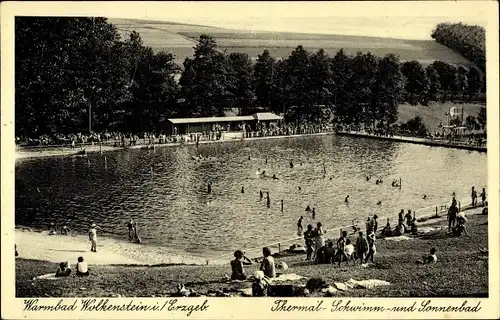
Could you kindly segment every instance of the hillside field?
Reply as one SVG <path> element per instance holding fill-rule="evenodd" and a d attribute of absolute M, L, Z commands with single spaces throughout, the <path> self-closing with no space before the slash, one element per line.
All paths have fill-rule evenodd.
<path fill-rule="evenodd" d="M 322 48 L 332 57 L 341 47 L 348 55 L 355 55 L 358 51 L 365 52 L 370 52 L 378 56 L 383 56 L 390 53 L 397 54 L 402 61 L 416 60 L 424 64 L 429 64 L 436 60 L 440 60 L 457 65 L 471 65 L 469 61 L 446 47 L 430 40 L 411 40 L 344 35 L 295 33 L 283 32 L 257 32 L 168 22 L 124 19 L 109 19 L 109 22 L 117 26 L 121 36 L 125 38 L 134 30 L 140 34 L 145 45 L 151 47 L 155 51 L 165 50 L 175 55 L 176 64 L 181 65 L 186 57 L 192 57 L 194 52 L 193 48 L 199 36 L 204 33 L 213 37 L 220 48 L 229 52 L 245 52 L 254 60 L 267 48 L 275 58 L 283 58 L 288 56 L 294 48 L 300 45 L 312 52 Z"/>
<path fill-rule="evenodd" d="M 412 106 L 408 104 L 403 104 L 399 106 L 398 123 L 404 123 L 418 115 L 420 116 L 429 130 L 437 130 L 440 121 L 443 125 L 448 125 L 448 117 L 445 113 L 449 112 L 450 107 L 464 107 L 464 119 L 469 115 L 477 117 L 480 107 L 485 107 L 484 105 L 469 103 L 458 104 L 449 102 L 447 103 L 430 103 L 429 106 L 421 106 L 423 105 Z"/>

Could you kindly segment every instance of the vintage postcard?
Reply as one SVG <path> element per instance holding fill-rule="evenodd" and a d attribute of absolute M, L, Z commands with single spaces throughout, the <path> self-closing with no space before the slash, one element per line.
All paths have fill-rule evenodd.
<path fill-rule="evenodd" d="M 499 191 L 498 3 L 493 1 L 319 2 L 164 2 L 2 2 L 1 7 L 1 137 L 2 319 L 202 319 L 461 318 L 499 318 Z"/>

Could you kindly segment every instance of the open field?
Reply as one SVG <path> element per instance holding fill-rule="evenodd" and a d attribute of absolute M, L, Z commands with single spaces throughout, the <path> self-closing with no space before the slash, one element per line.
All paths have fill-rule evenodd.
<path fill-rule="evenodd" d="M 278 256 L 275 261 L 284 261 L 291 267 L 286 273 L 295 273 L 307 278 L 322 277 L 328 284 L 351 279 L 378 279 L 388 281 L 391 285 L 370 290 L 366 289 L 357 289 L 344 292 L 338 291 L 337 296 L 441 296 L 447 297 L 464 296 L 488 297 L 488 255 L 478 251 L 488 246 L 488 229 L 487 216 L 479 215 L 481 208 L 465 211 L 469 221 L 467 225 L 471 237 L 451 237 L 442 229 L 401 242 L 382 240 L 378 240 L 375 263 L 368 268 L 362 268 L 358 265 L 315 265 L 304 261 L 304 255 Z M 54 297 L 117 296 L 136 297 L 167 296 L 175 291 L 176 285 L 181 283 L 201 294 L 211 290 L 227 290 L 231 291 L 250 287 L 251 283 L 229 283 L 223 278 L 230 273 L 229 265 L 196 266 L 192 265 L 157 266 L 109 265 L 90 266 L 92 275 L 87 278 L 72 277 L 55 280 L 40 280 L 32 281 L 33 277 L 55 271 L 57 264 L 43 261 L 17 258 L 16 263 L 16 296 L 21 297 Z M 434 265 L 418 265 L 414 263 L 433 247 L 437 249 L 438 262 Z M 447 222 L 440 219 L 429 219 L 426 226 L 437 227 L 444 227 Z M 247 273 L 252 274 L 259 264 L 247 268 Z M 294 284 L 306 284 L 304 279 Z M 354 240 L 354 234 L 349 237 Z"/>
<path fill-rule="evenodd" d="M 168 22 L 121 19 L 109 19 L 109 22 L 115 24 L 124 38 L 133 30 L 139 32 L 145 45 L 150 46 L 156 51 L 163 50 L 170 52 L 176 56 L 176 61 L 180 66 L 185 58 L 193 56 L 193 49 L 200 34 L 205 33 L 213 37 L 221 49 L 225 49 L 229 52 L 244 52 L 254 59 L 267 48 L 273 56 L 280 58 L 287 57 L 296 46 L 301 45 L 313 52 L 322 47 L 329 55 L 333 55 L 342 48 L 347 54 L 352 55 L 359 51 L 372 53 L 378 56 L 382 56 L 391 53 L 399 55 L 402 61 L 417 60 L 424 64 L 429 64 L 436 60 L 440 60 L 454 64 L 470 65 L 469 61 L 448 48 L 430 40 L 409 40 L 374 37 L 327 34 L 316 34 L 281 32 L 259 32 L 174 23 Z"/>

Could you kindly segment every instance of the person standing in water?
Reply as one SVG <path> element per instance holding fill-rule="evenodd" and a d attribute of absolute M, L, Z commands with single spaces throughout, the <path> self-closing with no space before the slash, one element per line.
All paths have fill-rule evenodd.
<path fill-rule="evenodd" d="M 315 219 L 316 214 L 315 209 L 313 206 L 312 213 L 312 219 Z"/>
<path fill-rule="evenodd" d="M 242 186 L 241 191 L 241 193 L 244 193 L 244 186 Z"/>
<path fill-rule="evenodd" d="M 212 185 L 210 181 L 208 184 L 208 185 L 207 189 L 209 190 L 207 190 L 208 194 L 211 194 L 212 190 Z"/>
<path fill-rule="evenodd" d="M 263 197 L 263 193 L 261 189 L 260 191 L 260 199 L 261 201 Z"/>
<path fill-rule="evenodd" d="M 285 200 L 281 199 L 281 212 L 283 212 L 284 208 L 284 201 Z"/>
<path fill-rule="evenodd" d="M 294 165 L 291 159 L 289 164 L 291 169 L 293 169 Z"/>
<path fill-rule="evenodd" d="M 266 198 L 267 202 L 267 208 L 270 208 L 270 202 L 271 204 L 269 192 L 267 192 L 267 200 Z"/>

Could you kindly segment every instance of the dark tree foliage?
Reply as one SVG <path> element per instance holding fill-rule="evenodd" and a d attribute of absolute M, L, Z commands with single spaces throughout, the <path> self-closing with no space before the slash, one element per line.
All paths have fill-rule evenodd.
<path fill-rule="evenodd" d="M 245 53 L 231 53 L 228 58 L 229 68 L 229 91 L 231 94 L 231 107 L 240 109 L 240 113 L 245 115 L 250 114 L 255 111 L 255 102 L 256 100 L 255 91 L 253 87 L 253 66 L 250 57 Z"/>
<path fill-rule="evenodd" d="M 16 106 L 16 135 L 37 136 L 47 134 L 87 132 L 91 121 L 93 131 L 118 130 L 124 132 L 162 131 L 166 118 L 173 117 L 221 116 L 226 109 L 238 107 L 240 114 L 249 114 L 261 110 L 283 114 L 286 120 L 297 124 L 330 122 L 332 111 L 336 122 L 386 127 L 397 121 L 399 103 L 426 104 L 429 100 L 476 99 L 485 89 L 485 74 L 473 67 L 455 66 L 439 60 L 424 68 L 418 61 L 400 62 L 398 57 L 392 54 L 379 58 L 367 52 L 350 57 L 341 49 L 331 58 L 321 49 L 312 54 L 301 46 L 294 49 L 287 58 L 277 61 L 266 49 L 253 64 L 249 56 L 243 53 L 226 54 L 218 49 L 215 40 L 207 35 L 201 35 L 195 49 L 194 56 L 185 60 L 179 83 L 173 77 L 180 72 L 169 52 L 155 52 L 144 45 L 139 34 L 134 30 L 126 40 L 121 40 L 115 27 L 104 18 L 16 18 L 15 96 Z M 486 126 L 486 113 L 482 110 L 476 119 L 481 126 Z M 435 30 L 437 40 L 447 29 L 441 25 Z M 422 133 L 418 119 L 409 124 L 417 131 Z"/>
<path fill-rule="evenodd" d="M 457 86 L 458 88 L 457 79 L 457 71 L 456 67 L 445 62 L 441 61 L 434 61 L 431 65 L 437 72 L 439 76 L 440 87 L 443 94 L 443 100 L 446 100 L 447 95 L 451 95 L 457 92 Z"/>
<path fill-rule="evenodd" d="M 415 105 L 420 102 L 421 103 L 427 103 L 430 86 L 430 81 L 426 72 L 422 65 L 417 61 L 407 61 L 402 64 L 401 70 L 406 79 L 405 89 L 406 95 L 407 100 L 410 104 Z"/>
<path fill-rule="evenodd" d="M 401 71 L 401 65 L 398 57 L 390 53 L 380 60 L 378 64 L 378 73 L 376 77 L 374 93 L 374 99 L 372 104 L 374 119 L 379 121 L 384 128 L 396 122 L 398 118 L 398 105 L 403 101 L 404 81 L 404 77 Z"/>
<path fill-rule="evenodd" d="M 264 50 L 262 54 L 258 56 L 258 58 L 254 66 L 254 72 L 253 85 L 255 89 L 256 102 L 259 107 L 265 110 L 271 110 L 273 103 L 273 98 L 276 94 L 276 85 L 275 81 L 276 75 L 276 59 L 271 56 L 268 50 Z"/>
<path fill-rule="evenodd" d="M 481 128 L 481 129 L 485 129 L 487 124 L 486 117 L 486 107 L 481 107 L 478 113 L 477 120 Z"/>
<path fill-rule="evenodd" d="M 170 107 L 177 88 L 172 76 L 176 69 L 171 55 L 163 53 L 153 54 L 151 49 L 144 47 L 139 35 L 134 32 L 127 41 L 121 41 L 115 27 L 107 22 L 106 18 L 89 18 L 17 17 L 15 23 L 15 68 L 16 136 L 37 136 L 45 134 L 85 132 L 89 130 L 89 111 L 91 116 L 92 131 L 120 130 L 154 130 L 158 122 L 143 119 L 153 117 L 160 119 L 157 115 Z M 139 125 L 133 124 L 134 115 L 141 115 Z"/>
<path fill-rule="evenodd" d="M 481 90 L 483 82 L 483 79 L 480 73 L 476 68 L 472 67 L 468 69 L 467 78 L 467 93 L 469 97 L 471 101 Z"/>
<path fill-rule="evenodd" d="M 182 89 L 182 96 L 185 101 L 184 112 L 192 116 L 201 116 L 222 115 L 225 108 L 229 106 L 228 99 L 230 96 L 229 90 L 230 78 L 229 66 L 227 58 L 224 54 L 218 50 L 215 40 L 211 37 L 207 35 L 201 35 L 195 48 L 194 58 L 185 61 L 185 66 L 187 66 L 182 75 L 183 78 L 190 77 L 190 79 L 182 79 L 181 83 Z M 191 86 L 184 86 L 187 82 Z M 184 73 L 189 73 L 188 77 Z"/>
<path fill-rule="evenodd" d="M 413 134 L 423 137 L 427 136 L 428 130 L 420 116 L 416 116 L 415 118 L 409 120 L 404 124 L 400 125 L 403 130 L 406 130 Z"/>
<path fill-rule="evenodd" d="M 439 23 L 431 35 L 435 41 L 448 47 L 476 64 L 482 71 L 486 71 L 485 48 L 485 29 L 480 26 L 472 26 L 461 23 Z"/>

